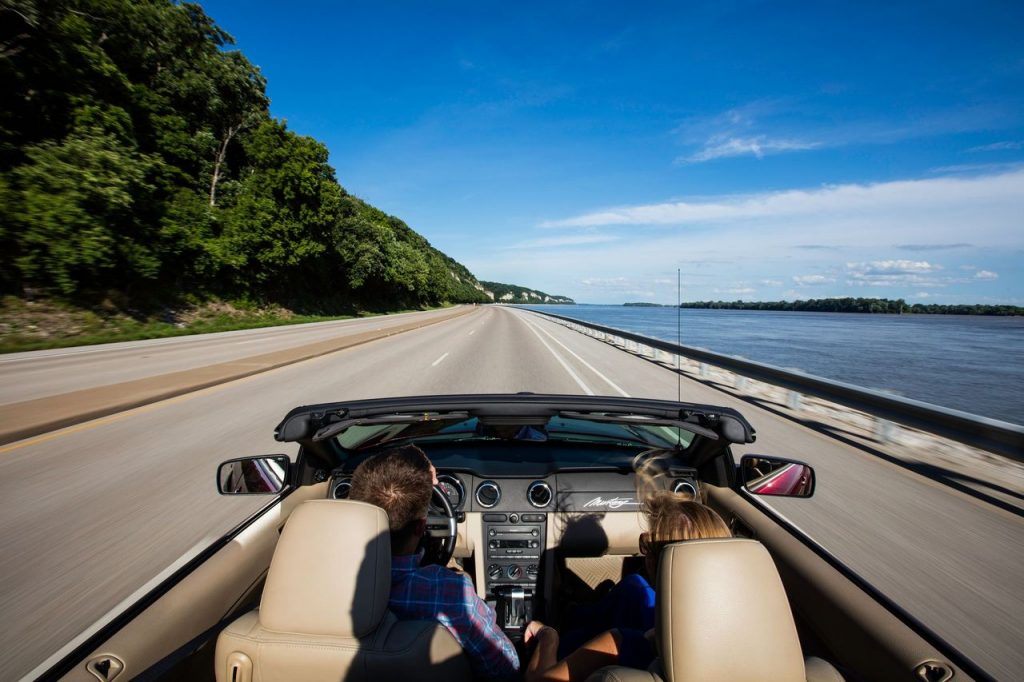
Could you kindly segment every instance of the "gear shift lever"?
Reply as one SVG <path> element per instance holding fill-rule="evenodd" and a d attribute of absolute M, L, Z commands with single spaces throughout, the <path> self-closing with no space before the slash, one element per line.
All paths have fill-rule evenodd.
<path fill-rule="evenodd" d="M 528 595 L 524 589 L 519 587 L 502 588 L 496 593 L 499 599 L 497 612 L 499 625 L 505 630 L 522 630 L 529 618 L 527 599 L 533 595 Z"/>

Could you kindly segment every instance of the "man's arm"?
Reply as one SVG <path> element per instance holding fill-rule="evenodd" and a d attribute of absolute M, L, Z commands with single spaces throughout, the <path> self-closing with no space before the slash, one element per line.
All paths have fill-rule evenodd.
<path fill-rule="evenodd" d="M 519 658 L 514 646 L 497 624 L 495 612 L 478 596 L 469 576 L 462 575 L 462 604 L 465 610 L 458 618 L 452 618 L 457 638 L 468 656 L 476 673 L 489 679 L 513 677 L 519 669 Z"/>

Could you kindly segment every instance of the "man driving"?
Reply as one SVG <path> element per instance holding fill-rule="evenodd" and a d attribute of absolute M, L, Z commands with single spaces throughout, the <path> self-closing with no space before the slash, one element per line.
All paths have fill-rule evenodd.
<path fill-rule="evenodd" d="M 392 555 L 390 610 L 399 618 L 405 620 L 436 620 L 451 632 L 466 653 L 476 676 L 488 679 L 502 679 L 515 675 L 520 667 L 515 647 L 497 625 L 495 613 L 477 594 L 472 582 L 468 576 L 437 565 L 420 566 L 419 542 L 426 530 L 426 517 L 436 475 L 433 466 L 423 451 L 414 444 L 382 453 L 366 460 L 357 467 L 353 474 L 349 499 L 365 502 L 383 508 L 389 517 Z"/>

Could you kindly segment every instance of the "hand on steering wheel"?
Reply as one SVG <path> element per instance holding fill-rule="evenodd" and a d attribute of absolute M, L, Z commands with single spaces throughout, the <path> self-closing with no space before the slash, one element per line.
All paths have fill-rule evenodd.
<path fill-rule="evenodd" d="M 439 486 L 433 485 L 432 502 L 434 506 L 440 509 L 440 514 L 428 512 L 427 521 L 427 529 L 420 546 L 424 547 L 424 554 L 421 562 L 422 566 L 433 564 L 444 566 L 448 564 L 454 552 L 457 535 L 457 521 L 456 514 L 447 496 Z"/>

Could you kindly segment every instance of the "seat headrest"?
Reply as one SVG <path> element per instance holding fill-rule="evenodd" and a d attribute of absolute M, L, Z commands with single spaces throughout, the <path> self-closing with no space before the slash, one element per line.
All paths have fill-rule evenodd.
<path fill-rule="evenodd" d="M 657 637 L 663 668 L 668 682 L 692 682 L 708 680 L 802 682 L 806 680 L 802 653 L 790 607 L 776 567 L 764 546 L 753 540 L 732 538 L 688 541 L 664 547 L 659 562 L 657 584 Z"/>
<path fill-rule="evenodd" d="M 389 600 L 391 555 L 388 517 L 382 509 L 362 502 L 335 500 L 312 500 L 299 505 L 289 517 L 273 555 L 262 598 L 259 621 L 267 629 L 281 632 L 360 637 L 374 630 L 384 617 Z"/>

